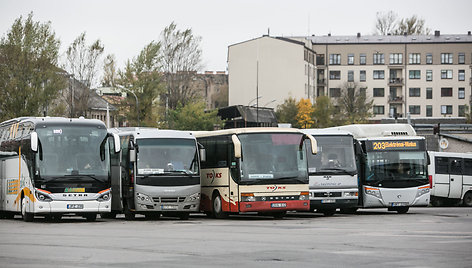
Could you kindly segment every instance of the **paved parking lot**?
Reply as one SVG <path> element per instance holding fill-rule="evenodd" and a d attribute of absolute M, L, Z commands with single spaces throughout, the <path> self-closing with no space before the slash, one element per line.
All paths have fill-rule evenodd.
<path fill-rule="evenodd" d="M 169 267 L 207 266 L 256 267 L 466 267 L 472 267 L 472 209 L 460 207 L 449 208 L 412 208 L 408 214 L 398 214 L 381 209 L 361 210 L 355 215 L 336 214 L 332 217 L 324 217 L 320 214 L 302 213 L 290 214 L 282 220 L 275 220 L 269 217 L 249 216 L 234 216 L 224 220 L 209 219 L 202 214 L 196 214 L 186 221 L 168 218 L 148 222 L 141 217 L 131 223 L 121 218 L 115 220 L 99 219 L 95 222 L 87 222 L 79 217 L 66 218 L 57 224 L 38 218 L 34 223 L 25 223 L 18 217 L 13 220 L 0 220 L 0 267 Z"/>

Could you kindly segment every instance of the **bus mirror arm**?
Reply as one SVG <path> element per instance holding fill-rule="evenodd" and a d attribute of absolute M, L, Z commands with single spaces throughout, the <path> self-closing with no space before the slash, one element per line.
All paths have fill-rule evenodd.
<path fill-rule="evenodd" d="M 36 132 L 32 132 L 31 135 L 31 150 L 34 152 L 38 152 L 38 143 L 39 141 L 38 136 Z"/>
<path fill-rule="evenodd" d="M 313 155 L 317 154 L 318 151 L 317 146 L 317 142 L 315 138 L 311 135 L 306 135 L 304 136 L 310 140 L 311 148 L 311 152 Z"/>
<path fill-rule="evenodd" d="M 206 152 L 205 148 L 200 148 L 199 151 L 200 157 L 200 161 L 202 162 L 206 162 Z"/>
<path fill-rule="evenodd" d="M 234 157 L 237 158 L 241 158 L 242 155 L 241 150 L 241 143 L 237 135 L 233 134 L 231 138 L 234 146 Z"/>
<path fill-rule="evenodd" d="M 121 145 L 119 136 L 117 134 L 113 133 L 112 136 L 113 134 L 114 143 L 115 153 L 119 153 L 121 150 Z"/>
<path fill-rule="evenodd" d="M 134 149 L 130 149 L 129 152 L 129 156 L 130 162 L 136 162 L 136 150 Z"/>

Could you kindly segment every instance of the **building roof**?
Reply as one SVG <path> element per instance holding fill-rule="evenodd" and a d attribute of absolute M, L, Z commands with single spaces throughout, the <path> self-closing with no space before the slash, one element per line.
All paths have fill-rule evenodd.
<path fill-rule="evenodd" d="M 322 44 L 401 44 L 408 43 L 412 44 L 437 43 L 472 43 L 472 35 L 466 34 L 449 34 L 443 35 L 439 34 L 440 35 L 372 35 L 360 36 L 362 35 L 354 36 L 307 36 L 291 37 L 296 39 L 305 38 L 311 41 L 313 45 Z"/>

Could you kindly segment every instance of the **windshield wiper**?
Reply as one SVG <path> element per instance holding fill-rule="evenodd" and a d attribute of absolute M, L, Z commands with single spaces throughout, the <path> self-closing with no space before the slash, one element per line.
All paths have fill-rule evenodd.
<path fill-rule="evenodd" d="M 326 171 L 340 171 L 345 172 L 350 175 L 355 175 L 356 173 L 356 171 L 350 171 L 346 169 L 340 168 L 324 168 L 320 169 L 321 172 Z"/>
<path fill-rule="evenodd" d="M 96 181 L 103 183 L 105 183 L 104 181 L 99 179 L 95 177 L 95 174 L 75 174 L 77 175 L 73 174 L 75 175 L 65 175 L 62 177 L 78 177 L 76 178 L 85 177 L 90 178 Z"/>
<path fill-rule="evenodd" d="M 248 180 L 244 180 L 244 181 L 247 185 L 260 184 L 282 183 L 283 183 L 286 181 L 291 179 L 299 182 L 303 184 L 307 184 L 308 182 L 308 180 L 304 180 L 299 178 L 295 176 L 289 176 L 285 177 L 276 178 L 264 179 Z"/>
<path fill-rule="evenodd" d="M 145 175 L 141 178 L 143 179 L 147 178 L 151 176 L 159 176 L 173 174 L 184 174 L 190 177 L 197 176 L 199 175 L 191 172 L 187 170 L 175 170 L 173 171 L 166 171 L 162 173 L 158 173 L 148 174 Z"/>

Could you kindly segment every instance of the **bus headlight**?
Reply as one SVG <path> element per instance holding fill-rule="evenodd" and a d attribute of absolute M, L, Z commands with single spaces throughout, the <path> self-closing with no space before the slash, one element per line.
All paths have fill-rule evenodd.
<path fill-rule="evenodd" d="M 241 193 L 241 202 L 252 202 L 256 201 L 256 199 L 253 193 Z"/>
<path fill-rule="evenodd" d="M 308 200 L 309 198 L 309 192 L 301 192 L 299 199 L 300 200 Z"/>
<path fill-rule="evenodd" d="M 142 202 L 143 203 L 152 203 L 152 198 L 147 195 L 140 193 L 136 193 L 137 200 Z"/>
<path fill-rule="evenodd" d="M 49 194 L 51 193 L 48 191 L 40 189 L 36 189 L 35 194 L 36 194 L 36 198 L 40 201 L 45 202 L 51 202 L 52 200 L 51 196 Z"/>
<path fill-rule="evenodd" d="M 110 197 L 111 190 L 109 189 L 107 189 L 99 192 L 100 196 L 96 200 L 100 202 L 107 201 L 109 200 L 111 196 Z"/>
<path fill-rule="evenodd" d="M 380 199 L 381 197 L 382 199 L 381 195 L 380 190 L 376 188 L 370 188 L 366 187 L 365 189 L 365 193 L 368 195 L 374 196 Z"/>
<path fill-rule="evenodd" d="M 430 190 L 429 186 L 425 187 L 422 187 L 418 188 L 416 197 L 418 198 L 419 197 L 430 192 Z"/>
<path fill-rule="evenodd" d="M 195 193 L 187 197 L 187 201 L 190 202 L 196 201 L 200 200 L 200 193 Z"/>

